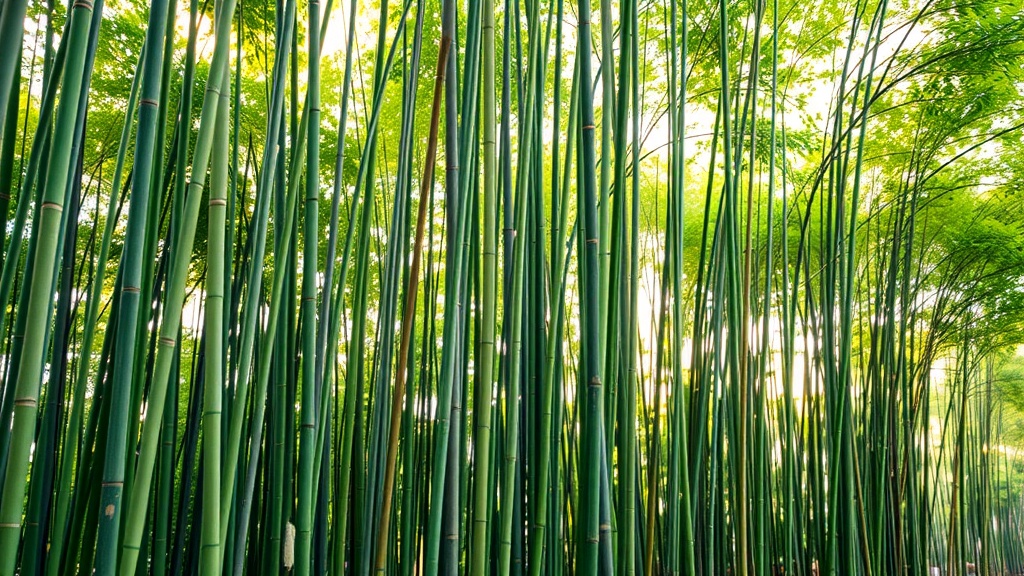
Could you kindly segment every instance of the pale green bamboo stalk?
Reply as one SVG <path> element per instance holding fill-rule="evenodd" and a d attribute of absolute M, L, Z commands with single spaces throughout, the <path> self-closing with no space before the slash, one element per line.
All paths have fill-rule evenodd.
<path fill-rule="evenodd" d="M 229 134 L 230 94 L 227 56 L 222 65 L 222 74 L 213 134 L 214 146 L 211 162 L 208 218 L 207 266 L 204 321 L 205 325 L 206 347 L 203 416 L 203 478 L 204 496 L 202 502 L 202 549 L 200 553 L 200 574 L 217 574 L 221 573 L 224 532 L 220 528 L 222 455 L 223 447 L 222 411 L 225 376 L 224 365 L 224 290 L 227 264 L 224 259 L 227 200 L 227 176 L 229 165 Z M 234 9 L 233 0 L 231 6 L 222 6 L 221 19 L 225 16 L 230 26 Z M 220 39 L 229 44 L 229 35 Z"/>
<path fill-rule="evenodd" d="M 232 503 L 234 499 L 237 471 L 250 384 L 251 374 L 257 322 L 258 307 L 262 300 L 260 293 L 263 276 L 262 264 L 265 254 L 269 204 L 280 156 L 283 152 L 278 144 L 279 136 L 283 128 L 283 107 L 288 55 L 291 47 L 290 39 L 293 32 L 294 11 L 289 5 L 286 9 L 278 41 L 283 47 L 275 59 L 263 158 L 264 169 L 257 184 L 258 193 L 262 199 L 258 203 L 259 208 L 254 215 L 258 223 L 253 247 L 252 266 L 249 276 L 240 346 L 237 354 L 238 366 L 237 378 L 231 413 L 227 427 L 221 494 L 220 531 L 226 535 L 228 529 Z M 293 155 L 292 174 L 296 174 L 296 168 L 301 166 L 301 155 L 305 148 L 305 139 L 301 137 L 305 132 L 307 119 L 305 110 L 300 124 L 299 153 Z M 257 405 L 261 411 L 266 402 L 265 393 L 257 395 Z M 296 185 L 301 177 L 292 179 Z M 285 216 L 277 215 L 281 220 L 287 220 Z M 247 527 L 240 527 L 240 531 L 245 531 Z"/>
<path fill-rule="evenodd" d="M 224 0 L 220 18 L 215 24 L 216 28 L 214 53 L 206 88 L 192 163 L 191 179 L 188 184 L 183 214 L 174 248 L 175 252 L 168 278 L 167 294 L 157 347 L 153 380 L 147 405 L 148 417 L 143 424 L 134 486 L 130 498 L 122 548 L 121 570 L 123 574 L 134 574 L 146 521 L 152 475 L 159 448 L 158 444 L 168 384 L 177 348 L 177 343 L 192 251 L 200 205 L 213 146 L 222 96 L 221 91 L 226 84 L 230 43 L 230 33 L 235 0 Z"/>
<path fill-rule="evenodd" d="M 27 327 L 23 351 L 24 358 L 34 359 L 42 357 L 44 340 L 50 319 L 47 314 L 52 298 L 51 289 L 54 272 L 58 232 L 63 209 L 64 195 L 71 168 L 71 132 L 75 126 L 86 58 L 86 45 L 92 20 L 93 4 L 88 0 L 77 0 L 71 10 L 69 35 L 65 39 L 69 47 L 62 85 L 62 96 L 57 107 L 55 136 L 48 166 L 48 175 L 40 209 L 39 243 L 35 255 L 34 270 L 27 304 L 29 316 L 35 320 Z M 3 498 L 0 504 L 0 576 L 14 575 L 20 537 L 30 451 L 35 433 L 42 368 L 42 362 L 28 361 L 19 372 L 15 393 L 10 450 L 3 485 Z"/>

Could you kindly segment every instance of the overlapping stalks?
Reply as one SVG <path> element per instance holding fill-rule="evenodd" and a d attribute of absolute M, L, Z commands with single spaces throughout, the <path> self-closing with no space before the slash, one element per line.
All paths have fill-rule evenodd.
<path fill-rule="evenodd" d="M 665 0 L 484 2 L 322 3 L 164 0 L 106 7 L 114 16 L 146 8 L 130 94 L 104 94 L 124 101 L 116 146 L 89 128 L 95 64 L 126 67 L 98 49 L 104 6 L 76 0 L 64 12 L 27 10 L 27 0 L 1 0 L 0 10 L 0 217 L 6 228 L 0 285 L 0 329 L 4 335 L 0 416 L 0 574 L 452 574 L 927 574 L 1016 574 L 1024 571 L 1024 477 L 1011 430 L 1016 408 L 1000 394 L 998 371 L 1024 315 L 1015 302 L 1024 272 L 1022 230 L 990 211 L 991 191 L 960 167 L 1019 145 L 1019 98 L 966 82 L 928 99 L 920 96 L 965 65 L 1011 75 L 986 55 L 1020 59 L 1024 31 L 1016 20 L 973 12 L 986 34 L 934 44 L 917 40 L 922 30 L 947 34 L 965 13 L 935 1 L 891 7 L 887 0 L 805 6 L 794 2 Z M 1001 226 L 979 253 L 974 224 L 952 231 L 933 206 L 955 196 L 966 216 Z M 935 108 L 956 108 L 959 94 L 972 105 L 938 123 Z"/>

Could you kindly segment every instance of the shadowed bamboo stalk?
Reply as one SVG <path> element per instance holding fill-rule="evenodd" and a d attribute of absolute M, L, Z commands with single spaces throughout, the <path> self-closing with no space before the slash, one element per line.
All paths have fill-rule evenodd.
<path fill-rule="evenodd" d="M 580 97 L 581 130 L 578 194 L 578 214 L 583 218 L 581 223 L 583 244 L 578 276 L 582 279 L 581 296 L 582 346 L 584 351 L 581 389 L 587 394 L 581 398 L 584 408 L 580 410 L 582 425 L 580 446 L 581 456 L 581 471 L 579 505 L 580 513 L 578 570 L 581 575 L 592 576 L 597 573 L 598 512 L 602 483 L 594 478 L 602 473 L 599 464 L 602 447 L 602 355 L 594 352 L 601 350 L 600 337 L 603 328 L 601 310 L 598 259 L 599 238 L 604 237 L 598 227 L 594 172 L 594 119 L 589 50 L 585 50 L 581 56 L 580 73 Z M 584 38 L 590 37 L 590 8 L 586 2 L 580 5 L 579 35 Z M 602 201 L 602 212 L 606 201 Z"/>
<path fill-rule="evenodd" d="M 519 457 L 520 383 L 521 377 L 524 292 L 526 288 L 524 280 L 529 233 L 527 227 L 527 206 L 536 189 L 529 185 L 531 164 L 530 157 L 533 145 L 535 121 L 536 84 L 532 75 L 537 73 L 536 66 L 540 61 L 538 8 L 534 7 L 530 21 L 529 32 L 536 37 L 531 43 L 530 66 L 531 77 L 527 79 L 528 97 L 525 107 L 527 114 L 522 138 L 518 151 L 520 171 L 517 178 L 514 223 L 514 237 L 519 240 L 512 248 L 513 264 L 510 274 L 510 297 L 507 305 L 505 317 L 510 320 L 507 378 L 508 385 L 506 398 L 507 416 L 505 424 L 503 474 L 499 490 L 501 494 L 511 494 L 516 483 L 517 461 Z M 513 508 L 506 499 L 501 508 L 500 543 L 498 563 L 498 574 L 506 576 L 510 573 L 513 521 Z"/>

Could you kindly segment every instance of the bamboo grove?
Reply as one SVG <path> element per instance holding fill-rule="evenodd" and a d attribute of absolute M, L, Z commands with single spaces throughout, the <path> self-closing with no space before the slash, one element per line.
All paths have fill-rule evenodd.
<path fill-rule="evenodd" d="M 86 574 L 616 575 L 1023 574 L 1024 555 L 1024 360 L 1014 352 L 1024 341 L 1024 23 L 1017 0 L 619 0 L 615 1 L 295 0 L 0 0 L 0 576 Z"/>

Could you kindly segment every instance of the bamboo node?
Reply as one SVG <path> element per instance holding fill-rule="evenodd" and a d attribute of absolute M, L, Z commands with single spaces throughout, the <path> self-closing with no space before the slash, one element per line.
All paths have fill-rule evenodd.
<path fill-rule="evenodd" d="M 151 106 L 156 107 L 158 106 L 158 102 L 155 100 L 147 98 L 142 98 L 140 101 L 140 107 L 143 106 L 147 105 Z"/>
<path fill-rule="evenodd" d="M 168 346 L 176 346 L 176 340 L 168 337 L 162 336 L 158 338 L 158 342 L 163 345 Z"/>
<path fill-rule="evenodd" d="M 600 387 L 601 385 L 601 380 L 599 376 L 594 376 L 588 382 L 589 386 L 594 387 Z"/>
<path fill-rule="evenodd" d="M 64 207 L 60 204 L 53 202 L 45 202 L 41 204 L 41 209 L 47 210 L 54 210 L 58 212 L 62 212 Z"/>
<path fill-rule="evenodd" d="M 38 405 L 37 399 L 33 398 L 19 398 L 21 399 L 16 399 L 14 404 L 17 408 L 17 406 L 34 408 Z"/>
<path fill-rule="evenodd" d="M 209 206 L 226 206 L 227 204 L 226 200 L 221 198 L 211 198 L 209 202 Z"/>

